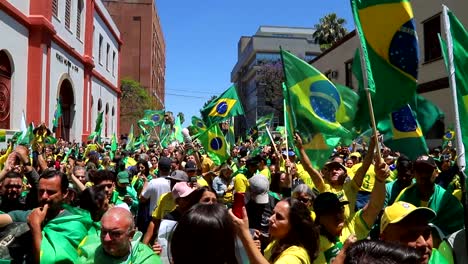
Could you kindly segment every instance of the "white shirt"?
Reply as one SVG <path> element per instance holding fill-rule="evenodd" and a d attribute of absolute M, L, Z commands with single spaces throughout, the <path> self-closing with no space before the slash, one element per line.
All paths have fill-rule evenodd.
<path fill-rule="evenodd" d="M 157 206 L 157 202 L 161 196 L 162 194 L 170 192 L 170 182 L 169 180 L 162 177 L 158 177 L 160 178 L 153 179 L 149 182 L 147 188 L 143 191 L 141 195 L 146 199 L 150 199 L 150 208 L 149 212 L 150 216 Z"/>

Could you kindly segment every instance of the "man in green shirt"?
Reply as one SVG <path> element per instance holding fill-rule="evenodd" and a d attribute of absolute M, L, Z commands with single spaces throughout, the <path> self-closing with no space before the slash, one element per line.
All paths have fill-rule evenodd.
<path fill-rule="evenodd" d="M 409 203 L 399 201 L 390 206 L 386 207 L 381 219 L 380 232 L 380 240 L 400 243 L 420 250 L 424 253 L 421 264 L 444 264 L 449 263 L 440 253 L 438 250 L 433 248 L 433 241 L 429 222 L 436 217 L 436 213 L 431 209 L 423 207 L 417 207 Z"/>
<path fill-rule="evenodd" d="M 142 237 L 142 233 L 135 230 L 135 226 L 132 214 L 124 208 L 115 207 L 108 210 L 103 216 L 101 220 L 100 241 L 100 245 L 96 243 L 96 247 L 94 251 L 80 251 L 80 258 L 78 263 L 153 263 L 157 264 L 161 263 L 159 257 L 146 245 L 139 242 Z M 86 247 L 86 241 L 83 245 L 79 245 L 82 247 Z"/>

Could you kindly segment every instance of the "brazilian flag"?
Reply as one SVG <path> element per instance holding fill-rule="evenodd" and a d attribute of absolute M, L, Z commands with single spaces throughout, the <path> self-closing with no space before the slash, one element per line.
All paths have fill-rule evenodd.
<path fill-rule="evenodd" d="M 205 124 L 201 118 L 194 116 L 192 116 L 192 123 L 188 128 L 190 132 L 190 135 L 194 138 L 196 138 L 201 134 L 207 129 Z"/>
<path fill-rule="evenodd" d="M 55 110 L 54 115 L 53 121 L 52 121 L 54 129 L 58 127 L 59 123 L 59 119 L 62 115 L 62 109 L 61 105 L 60 98 L 58 98 L 57 101 Z"/>
<path fill-rule="evenodd" d="M 213 161 L 216 165 L 220 165 L 229 158 L 229 154 L 226 140 L 218 124 L 212 126 L 202 134 L 198 138 L 202 144 L 208 155 Z"/>
<path fill-rule="evenodd" d="M 286 51 L 282 50 L 281 52 L 287 89 L 286 93 L 288 98 L 290 110 L 292 117 L 292 123 L 296 131 L 302 134 L 311 135 L 317 132 L 333 135 L 342 136 L 349 134 L 349 131 L 342 126 L 337 120 L 337 113 L 343 102 L 337 88 L 320 72 L 306 62 Z"/>
<path fill-rule="evenodd" d="M 391 112 L 389 119 L 378 122 L 378 130 L 383 134 L 385 145 L 395 151 L 398 151 L 406 155 L 411 159 L 415 160 L 418 156 L 429 153 L 422 130 L 410 106 L 407 105 L 397 111 Z"/>
<path fill-rule="evenodd" d="M 115 132 L 112 136 L 111 143 L 111 150 L 109 154 L 111 159 L 112 160 L 113 160 L 116 152 L 118 148 L 117 138 Z"/>
<path fill-rule="evenodd" d="M 99 112 L 97 118 L 96 117 L 96 122 L 94 132 L 93 132 L 89 135 L 87 139 L 89 140 L 93 140 L 96 138 L 99 143 L 100 141 L 100 137 L 102 129 L 103 119 L 103 111 L 101 112 Z"/>
<path fill-rule="evenodd" d="M 227 119 L 227 118 L 244 114 L 244 110 L 238 97 L 235 85 L 233 85 L 224 92 L 217 98 L 211 102 L 204 108 L 201 111 L 204 122 L 208 125 L 219 123 Z"/>
<path fill-rule="evenodd" d="M 369 125 L 369 111 L 365 95 L 364 88 L 369 88 L 372 95 L 375 117 L 377 121 L 387 118 L 388 114 L 399 109 L 409 103 L 416 93 L 419 58 L 418 40 L 412 8 L 409 0 L 351 0 L 351 4 L 357 31 L 361 42 L 363 59 L 367 73 L 368 87 L 364 87 L 364 78 L 362 74 L 360 55 L 355 56 L 353 63 L 353 72 L 359 82 L 361 98 L 357 115 L 359 118 L 357 126 L 362 128 Z"/>
<path fill-rule="evenodd" d="M 146 125 L 152 127 L 154 127 L 158 125 L 161 125 L 164 121 L 165 110 L 164 109 L 158 110 L 152 110 L 148 109 L 144 111 L 144 115 L 142 119 L 139 120 L 139 123 L 143 124 L 141 125 Z"/>

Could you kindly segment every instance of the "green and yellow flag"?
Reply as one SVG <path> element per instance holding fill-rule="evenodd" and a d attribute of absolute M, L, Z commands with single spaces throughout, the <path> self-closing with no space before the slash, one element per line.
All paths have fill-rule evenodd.
<path fill-rule="evenodd" d="M 0 142 L 6 142 L 6 130 L 4 129 L 0 129 Z"/>
<path fill-rule="evenodd" d="M 458 119 L 455 124 L 456 129 L 454 133 L 457 139 L 457 153 L 464 153 L 468 145 L 468 32 L 463 25 L 451 11 L 444 7 L 445 28 L 450 30 L 447 33 L 447 41 L 453 45 L 447 45 L 444 40 L 440 39 L 445 63 L 449 74 L 449 79 L 454 74 L 454 80 L 449 82 L 455 97 L 456 94 L 456 100 L 454 103 L 456 107 L 455 111 L 458 112 Z M 466 163 L 467 160 L 464 155 L 459 155 L 457 162 L 458 166 L 465 169 L 465 173 L 468 167 Z M 451 53 L 454 57 L 451 59 L 449 55 Z"/>
<path fill-rule="evenodd" d="M 148 126 L 152 128 L 156 126 L 161 125 L 164 121 L 165 110 L 164 109 L 158 110 L 149 110 L 149 109 L 144 111 L 144 115 L 143 118 L 138 121 L 138 123 L 144 125 Z"/>
<path fill-rule="evenodd" d="M 294 132 L 299 133 L 303 141 L 303 145 L 306 152 L 314 167 L 320 169 L 328 159 L 334 148 L 340 141 L 340 136 L 348 135 L 349 131 L 342 126 L 337 120 L 337 112 L 341 109 L 342 100 L 338 90 L 326 77 L 310 65 L 290 53 L 285 51 L 281 51 L 286 79 L 286 83 L 283 87 L 283 92 L 285 100 L 285 125 L 287 129 L 288 146 L 293 147 L 294 143 L 292 137 Z"/>
<path fill-rule="evenodd" d="M 389 119 L 378 122 L 378 129 L 383 136 L 385 145 L 391 148 L 392 150 L 401 152 L 414 161 L 418 156 L 429 153 L 422 130 L 410 106 L 407 105 L 397 111 L 392 112 Z"/>
<path fill-rule="evenodd" d="M 227 144 L 224 136 L 221 130 L 217 124 L 212 126 L 202 134 L 198 138 L 202 144 L 206 151 L 208 156 L 211 158 L 216 165 L 220 165 L 229 158 L 229 154 Z"/>
<path fill-rule="evenodd" d="M 205 125 L 205 124 L 201 118 L 194 116 L 192 116 L 192 123 L 188 128 L 192 137 L 192 138 L 196 138 L 201 134 L 207 129 Z"/>
<path fill-rule="evenodd" d="M 116 152 L 118 148 L 117 138 L 115 134 L 115 132 L 112 136 L 111 143 L 111 150 L 109 154 L 111 159 L 112 160 L 113 160 Z"/>
<path fill-rule="evenodd" d="M 128 151 L 133 151 L 134 147 L 135 140 L 134 137 L 133 128 L 133 124 L 132 124 L 128 135 L 127 138 L 126 148 L 124 148 Z"/>
<path fill-rule="evenodd" d="M 343 103 L 339 92 L 335 85 L 331 82 L 321 73 L 312 66 L 287 51 L 281 51 L 286 82 L 289 105 L 292 116 L 292 120 L 295 130 L 303 134 L 311 135 L 317 132 L 340 136 L 346 135 L 350 132 L 342 126 L 337 120 L 337 113 Z"/>
<path fill-rule="evenodd" d="M 56 108 L 55 109 L 53 121 L 53 129 L 57 128 L 59 124 L 59 119 L 62 115 L 62 109 L 61 105 L 60 98 L 57 98 Z"/>
<path fill-rule="evenodd" d="M 229 88 L 204 108 L 201 111 L 202 116 L 205 124 L 209 125 L 222 122 L 223 121 L 230 117 L 241 115 L 245 114 L 240 101 L 239 100 L 235 85 L 233 85 Z"/>
<path fill-rule="evenodd" d="M 100 137 L 102 129 L 103 119 L 103 111 L 101 112 L 99 112 L 97 116 L 96 121 L 94 132 L 93 132 L 89 135 L 87 139 L 90 140 L 94 140 L 95 138 L 97 142 L 101 142 L 101 137 Z"/>
<path fill-rule="evenodd" d="M 387 118 L 388 114 L 399 109 L 409 103 L 416 93 L 419 58 L 418 42 L 412 8 L 409 0 L 350 0 L 357 30 L 361 44 L 363 60 L 365 64 L 367 79 L 367 87 L 364 87 L 364 79 L 361 67 L 361 59 L 359 55 L 355 56 L 353 63 L 353 72 L 359 82 L 361 100 L 359 106 L 358 115 L 358 126 L 365 127 L 369 125 L 369 111 L 365 95 L 364 88 L 369 88 L 372 94 L 374 113 L 377 121 Z"/>

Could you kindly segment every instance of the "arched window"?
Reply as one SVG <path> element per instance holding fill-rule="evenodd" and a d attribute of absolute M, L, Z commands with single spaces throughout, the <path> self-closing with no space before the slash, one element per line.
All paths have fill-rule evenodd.
<path fill-rule="evenodd" d="M 102 101 L 100 98 L 98 101 L 98 107 L 97 105 L 98 109 L 98 111 L 99 113 L 102 109 Z"/>

